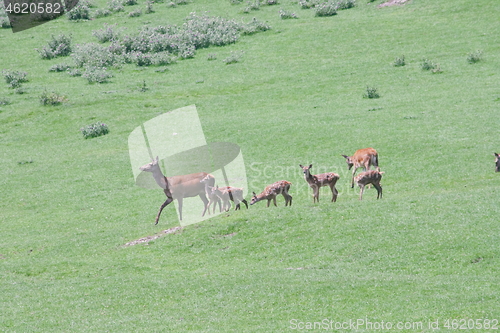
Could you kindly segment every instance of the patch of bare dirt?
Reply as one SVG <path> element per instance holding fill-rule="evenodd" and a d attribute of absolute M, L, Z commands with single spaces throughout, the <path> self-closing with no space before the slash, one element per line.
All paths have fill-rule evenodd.
<path fill-rule="evenodd" d="M 377 6 L 379 8 L 390 6 L 399 5 L 403 5 L 409 1 L 410 0 L 389 0 Z"/>
<path fill-rule="evenodd" d="M 164 230 L 158 234 L 141 238 L 127 243 L 123 246 L 131 246 L 139 244 L 146 243 L 159 238 L 165 235 L 166 234 L 172 234 L 178 231 L 182 230 L 182 227 L 178 226 L 165 230 Z"/>

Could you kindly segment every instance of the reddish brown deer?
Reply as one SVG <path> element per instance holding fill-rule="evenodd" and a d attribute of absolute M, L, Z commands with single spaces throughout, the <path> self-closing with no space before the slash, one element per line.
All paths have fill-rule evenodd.
<path fill-rule="evenodd" d="M 373 184 L 375 188 L 376 188 L 378 193 L 377 195 L 377 199 L 382 198 L 382 188 L 380 184 L 380 181 L 384 172 L 381 172 L 377 170 L 369 170 L 359 174 L 359 175 L 355 177 L 355 181 L 360 188 L 360 196 L 359 200 L 362 200 L 362 196 L 364 191 L 365 186 L 369 184 Z"/>
<path fill-rule="evenodd" d="M 365 148 L 363 149 L 357 150 L 353 156 L 342 155 L 346 160 L 348 166 L 348 170 L 352 170 L 350 169 L 353 168 L 352 173 L 352 179 L 351 188 L 355 187 L 354 186 L 354 177 L 356 172 L 358 168 L 363 167 L 363 171 L 366 171 L 370 169 L 370 165 L 373 165 L 379 171 L 380 169 L 378 165 L 378 155 L 377 151 L 373 148 Z"/>
<path fill-rule="evenodd" d="M 182 206 L 184 198 L 199 196 L 204 204 L 204 212 L 207 208 L 208 202 L 205 191 L 205 184 L 200 182 L 204 178 L 208 176 L 209 174 L 205 172 L 169 177 L 164 176 L 159 166 L 159 160 L 157 156 L 156 160 L 153 159 L 152 162 L 140 167 L 140 171 L 152 172 L 154 178 L 158 185 L 163 188 L 167 199 L 161 206 L 156 218 L 155 224 L 157 224 L 160 216 L 163 209 L 174 200 L 178 201 L 180 221 L 182 219 Z M 212 187 L 215 183 L 215 179 L 212 175 L 209 184 Z"/>
<path fill-rule="evenodd" d="M 212 175 L 208 174 L 207 176 L 203 178 L 200 182 L 204 184 L 206 196 L 208 197 L 209 202 L 204 211 L 203 212 L 202 216 L 204 216 L 207 210 L 210 215 L 210 208 L 212 204 L 214 204 L 213 208 L 213 212 L 214 214 L 218 203 L 219 205 L 219 212 L 221 212 L 222 211 L 221 202 L 220 198 L 214 192 L 214 187 L 208 184 L 212 184 L 214 183 L 214 179 Z"/>
<path fill-rule="evenodd" d="M 269 185 L 258 195 L 254 192 L 251 201 L 250 206 L 261 200 L 267 199 L 267 206 L 268 208 L 272 199 L 274 204 L 277 207 L 276 200 L 276 196 L 280 194 L 284 195 L 285 201 L 285 206 L 292 205 L 292 196 L 288 193 L 292 183 L 285 180 L 282 180 Z"/>
<path fill-rule="evenodd" d="M 494 154 L 495 158 L 496 156 L 495 162 L 496 166 L 495 168 L 495 172 L 500 172 L 500 158 L 499 154 L 495 153 Z"/>
<path fill-rule="evenodd" d="M 321 187 L 325 186 L 329 186 L 332 192 L 332 202 L 336 202 L 337 196 L 338 196 L 338 192 L 335 186 L 339 178 L 339 175 L 333 172 L 329 173 L 325 173 L 313 175 L 309 172 L 312 167 L 312 163 L 308 166 L 298 165 L 303 169 L 304 177 L 306 181 L 313 190 L 313 203 L 318 202 L 319 204 L 319 191 Z"/>
<path fill-rule="evenodd" d="M 240 210 L 240 202 L 243 202 L 248 210 L 248 202 L 244 199 L 243 194 L 243 188 L 238 188 L 229 186 L 225 187 L 220 187 L 216 186 L 218 187 L 213 188 L 213 192 L 222 200 L 223 204 L 223 209 L 228 212 L 231 207 L 230 201 L 233 201 L 235 204 L 235 210 Z"/>

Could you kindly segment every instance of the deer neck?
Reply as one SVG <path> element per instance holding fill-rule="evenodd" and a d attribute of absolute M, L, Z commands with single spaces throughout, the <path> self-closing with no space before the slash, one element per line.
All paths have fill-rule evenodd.
<path fill-rule="evenodd" d="M 160 187 L 164 189 L 167 189 L 167 177 L 165 177 L 159 168 L 160 167 L 153 169 L 153 176 L 155 180 Z"/>
<path fill-rule="evenodd" d="M 315 177 L 309 172 L 306 173 L 308 174 L 304 174 L 305 179 L 308 183 L 312 184 L 315 183 L 315 179 L 314 179 Z"/>

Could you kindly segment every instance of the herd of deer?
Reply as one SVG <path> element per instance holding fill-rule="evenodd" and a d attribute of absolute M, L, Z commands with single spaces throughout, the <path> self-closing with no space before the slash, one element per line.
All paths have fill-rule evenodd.
<path fill-rule="evenodd" d="M 139 168 L 143 171 L 152 172 L 154 178 L 158 185 L 163 189 L 167 199 L 161 206 L 156 218 L 156 225 L 163 209 L 174 200 L 178 201 L 180 221 L 182 218 L 182 206 L 184 198 L 199 196 L 204 204 L 203 217 L 213 204 L 214 214 L 218 203 L 219 211 L 231 209 L 231 201 L 235 202 L 235 210 L 240 209 L 240 202 L 244 203 L 248 210 L 248 204 L 243 195 L 243 189 L 229 186 L 223 187 L 215 186 L 215 179 L 213 175 L 205 172 L 169 177 L 164 176 L 159 166 L 159 161 L 158 157 L 151 162 Z M 378 152 L 372 148 L 364 148 L 356 151 L 353 156 L 342 155 L 346 160 L 349 170 L 352 170 L 351 189 L 355 183 L 360 187 L 360 199 L 361 201 L 365 186 L 371 184 L 377 189 L 377 199 L 382 198 L 382 189 L 380 182 L 383 174 L 378 165 Z M 339 178 L 338 174 L 332 172 L 315 175 L 311 174 L 312 163 L 308 166 L 299 165 L 303 171 L 305 180 L 313 190 L 313 202 L 319 202 L 319 189 L 324 186 L 329 186 L 332 192 L 332 202 L 336 201 L 338 192 L 335 186 Z M 272 199 L 276 207 L 276 197 L 281 194 L 285 199 L 285 206 L 292 205 L 292 196 L 288 193 L 292 182 L 282 180 L 269 185 L 259 194 L 253 193 L 250 205 L 262 200 L 266 199 L 268 208 Z M 495 160 L 495 172 L 500 172 L 500 155 L 494 152 Z M 355 177 L 356 170 L 361 167 L 365 171 Z M 376 170 L 370 170 L 370 166 L 374 166 Z"/>

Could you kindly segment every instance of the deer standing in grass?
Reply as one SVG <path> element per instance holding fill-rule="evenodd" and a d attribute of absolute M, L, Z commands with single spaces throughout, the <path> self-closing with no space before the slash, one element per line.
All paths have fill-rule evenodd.
<path fill-rule="evenodd" d="M 209 200 L 209 202 L 202 215 L 203 217 L 208 209 L 208 211 L 209 215 L 210 213 L 210 207 L 213 203 L 214 204 L 213 209 L 214 214 L 217 206 L 217 202 L 219 205 L 219 212 L 223 211 L 222 210 L 221 205 L 221 201 L 214 191 L 215 188 L 213 187 L 214 179 L 212 175 L 208 174 L 207 176 L 203 178 L 200 182 L 204 184 L 205 188 L 205 193 Z"/>
<path fill-rule="evenodd" d="M 363 149 L 357 150 L 353 156 L 341 155 L 345 158 L 348 165 L 348 170 L 352 170 L 350 169 L 353 168 L 352 173 L 352 179 L 351 188 L 354 188 L 354 179 L 357 168 L 363 167 L 363 171 L 366 171 L 370 169 L 370 165 L 376 166 L 376 170 L 380 171 L 378 164 L 378 155 L 377 151 L 373 148 L 365 148 Z"/>
<path fill-rule="evenodd" d="M 360 196 L 359 200 L 362 200 L 362 196 L 364 191 L 365 186 L 369 184 L 373 184 L 375 188 L 376 188 L 378 193 L 377 195 L 377 199 L 382 198 L 382 188 L 380 184 L 380 181 L 384 172 L 381 172 L 377 170 L 370 170 L 363 172 L 355 177 L 355 181 L 360 188 Z"/>
<path fill-rule="evenodd" d="M 496 166 L 495 168 L 495 172 L 500 172 L 500 155 L 496 153 L 494 153 L 495 158 L 496 156 L 495 162 Z"/>
<path fill-rule="evenodd" d="M 225 187 L 220 187 L 216 186 L 218 187 L 213 188 L 213 192 L 222 200 L 223 204 L 223 209 L 228 212 L 231 207 L 230 201 L 235 202 L 235 210 L 240 210 L 240 202 L 243 202 L 248 210 L 248 205 L 247 201 L 243 198 L 243 188 L 238 188 L 229 186 Z"/>
<path fill-rule="evenodd" d="M 268 208 L 272 199 L 274 204 L 277 207 L 276 200 L 276 196 L 280 194 L 284 195 L 285 201 L 285 206 L 292 205 L 292 196 L 288 192 L 292 183 L 285 180 L 282 180 L 269 185 L 258 195 L 254 192 L 251 201 L 250 206 L 261 200 L 267 199 L 267 206 Z"/>
<path fill-rule="evenodd" d="M 321 187 L 325 186 L 329 186 L 332 192 L 332 202 L 336 202 L 337 196 L 338 196 L 338 192 L 335 185 L 339 178 L 339 175 L 335 173 L 325 173 L 313 175 L 309 172 L 312 167 L 312 163 L 308 166 L 298 165 L 303 169 L 304 177 L 306 181 L 313 190 L 313 203 L 318 202 L 319 204 L 319 191 Z"/>
<path fill-rule="evenodd" d="M 205 184 L 200 182 L 205 177 L 210 176 L 211 178 L 209 183 L 212 187 L 215 183 L 215 178 L 211 175 L 205 172 L 169 177 L 164 176 L 159 166 L 159 160 L 157 156 L 156 160 L 153 159 L 152 162 L 140 167 L 140 171 L 152 172 L 154 178 L 158 185 L 163 188 L 167 199 L 161 206 L 156 218 L 155 225 L 157 224 L 160 216 L 163 209 L 174 200 L 178 201 L 180 221 L 182 218 L 182 206 L 184 198 L 199 196 L 204 204 L 204 211 L 206 211 L 208 203 L 205 191 Z"/>

